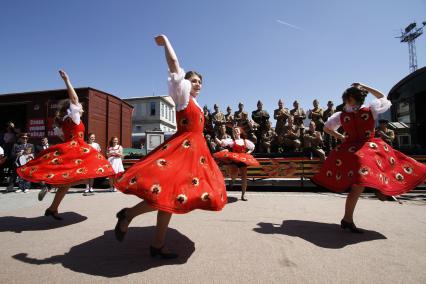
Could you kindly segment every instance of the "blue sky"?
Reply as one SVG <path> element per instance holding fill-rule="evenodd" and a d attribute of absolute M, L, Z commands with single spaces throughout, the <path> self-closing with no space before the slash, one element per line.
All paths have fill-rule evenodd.
<path fill-rule="evenodd" d="M 156 34 L 165 33 L 174 46 L 184 68 L 197 70 L 204 75 L 204 87 L 198 103 L 211 105 L 218 102 L 223 110 L 228 104 L 235 110 L 239 101 L 245 102 L 247 110 L 253 110 L 259 98 L 264 101 L 266 109 L 272 112 L 281 97 L 289 107 L 296 97 L 305 109 L 310 109 L 313 98 L 318 98 L 322 106 L 330 99 L 340 103 L 341 93 L 351 82 L 360 81 L 378 88 L 386 94 L 395 83 L 408 74 L 408 47 L 395 38 L 401 29 L 414 20 L 419 24 L 426 19 L 426 0 L 398 1 L 348 1 L 344 0 L 300 1 L 222 1 L 116 1 L 80 0 L 68 1 L 40 0 L 36 1 L 4 0 L 0 2 L 0 93 L 19 92 L 62 88 L 63 84 L 56 71 L 63 67 L 69 74 L 75 87 L 89 86 L 109 92 L 122 98 L 152 95 L 163 95 L 167 93 L 167 74 L 163 50 L 156 46 L 153 39 Z M 426 34 L 417 39 L 418 67 L 426 66 Z M 289 23 L 297 28 L 287 26 L 279 21 Z"/>

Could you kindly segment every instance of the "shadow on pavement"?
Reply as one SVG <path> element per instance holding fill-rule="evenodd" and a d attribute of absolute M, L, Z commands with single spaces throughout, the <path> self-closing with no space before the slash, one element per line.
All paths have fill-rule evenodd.
<path fill-rule="evenodd" d="M 295 237 L 299 237 L 317 246 L 332 249 L 339 249 L 349 245 L 375 240 L 384 239 L 388 239 L 383 235 L 375 231 L 365 230 L 363 234 L 355 234 L 342 230 L 338 224 L 323 223 L 310 221 L 292 220 L 284 220 L 281 226 L 277 224 L 267 223 L 258 223 L 259 228 L 252 229 L 256 232 L 264 234 L 281 234 Z"/>
<path fill-rule="evenodd" d="M 170 249 L 179 254 L 179 258 L 171 260 L 152 259 L 149 254 L 149 247 L 154 235 L 155 227 L 145 227 L 141 228 L 130 228 L 123 243 L 116 242 L 113 230 L 105 231 L 103 235 L 73 247 L 67 253 L 50 257 L 45 259 L 37 259 L 29 257 L 26 253 L 21 253 L 13 256 L 13 258 L 26 263 L 38 265 L 47 264 L 62 264 L 64 267 L 76 272 L 105 277 L 119 277 L 148 270 L 157 267 L 165 265 L 176 265 L 186 263 L 189 258 L 195 250 L 194 242 L 174 229 L 169 228 L 166 240 L 170 244 Z"/>
<path fill-rule="evenodd" d="M 228 196 L 227 199 L 227 204 L 230 204 L 238 201 L 238 198 L 230 196 Z"/>
<path fill-rule="evenodd" d="M 59 228 L 71 225 L 85 221 L 88 217 L 72 212 L 64 212 L 59 215 L 64 219 L 61 221 L 55 220 L 51 217 L 42 216 L 29 218 L 23 217 L 10 216 L 6 216 L 0 217 L 0 232 L 6 232 L 8 231 L 13 232 L 20 233 L 24 231 L 34 231 L 47 230 Z"/>

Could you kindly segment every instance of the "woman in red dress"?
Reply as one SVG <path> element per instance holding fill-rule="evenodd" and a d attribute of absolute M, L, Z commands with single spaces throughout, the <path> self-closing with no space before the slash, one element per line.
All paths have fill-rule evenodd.
<path fill-rule="evenodd" d="M 59 220 L 63 219 L 58 214 L 58 208 L 65 195 L 71 186 L 87 183 L 89 178 L 106 177 L 115 174 L 110 164 L 103 155 L 99 153 L 87 144 L 84 140 L 85 127 L 81 119 L 81 115 L 83 110 L 76 93 L 66 73 L 61 70 L 59 72 L 67 87 L 69 99 L 60 104 L 60 108 L 55 118 L 55 122 L 56 126 L 55 131 L 65 142 L 52 146 L 40 152 L 36 158 L 17 170 L 18 175 L 22 178 L 29 181 L 39 183 L 43 183 L 54 186 L 59 188 L 50 207 L 45 212 L 45 216 L 51 216 L 55 219 Z M 41 201 L 47 192 L 47 187 L 44 187 L 39 194 L 39 200 Z"/>
<path fill-rule="evenodd" d="M 250 140 L 244 139 L 241 138 L 241 131 L 240 127 L 233 127 L 233 137 L 236 139 L 224 139 L 220 140 L 216 137 L 216 142 L 223 147 L 229 147 L 231 150 L 231 152 L 226 149 L 216 153 L 213 155 L 215 158 L 228 166 L 230 170 L 232 180 L 231 181 L 231 189 L 239 172 L 240 172 L 241 176 L 241 185 L 242 191 L 241 200 L 246 201 L 245 195 L 247 187 L 247 166 L 260 166 L 259 162 L 250 154 L 254 150 L 255 146 Z"/>
<path fill-rule="evenodd" d="M 202 110 L 196 101 L 202 86 L 202 77 L 198 73 L 191 71 L 185 74 L 179 63 L 174 51 L 166 36 L 160 35 L 155 40 L 159 46 L 164 46 L 166 58 L 170 72 L 169 81 L 169 93 L 176 105 L 176 118 L 178 129 L 176 134 L 159 146 L 140 161 L 129 168 L 123 173 L 118 175 L 115 184 L 116 188 L 124 193 L 136 195 L 144 200 L 131 208 L 125 208 L 117 213 L 118 221 L 115 228 L 116 239 L 122 242 L 132 219 L 141 214 L 158 210 L 155 238 L 150 248 L 151 257 L 160 256 L 164 258 L 174 258 L 178 256 L 164 248 L 165 235 L 170 220 L 173 213 L 183 214 L 198 209 L 218 211 L 222 209 L 227 202 L 227 198 L 223 175 L 215 162 L 208 149 L 203 136 L 204 115 Z"/>
<path fill-rule="evenodd" d="M 325 132 L 342 141 L 341 145 L 337 146 L 329 155 L 319 172 L 311 180 L 318 185 L 335 192 L 342 192 L 350 188 L 346 201 L 344 217 L 341 221 L 341 227 L 355 233 L 363 233 L 355 225 L 353 221 L 354 210 L 359 197 L 366 187 L 377 190 L 377 194 L 382 201 L 387 196 L 398 195 L 411 190 L 426 180 L 426 166 L 395 150 L 380 138 L 374 138 L 375 122 L 379 114 L 384 112 L 390 108 L 391 104 L 382 93 L 370 87 L 355 82 L 351 87 L 346 90 L 342 96 L 345 106 L 343 112 L 337 112 L 330 117 L 325 124 Z M 376 97 L 368 107 L 363 104 L 368 92 Z M 336 131 L 341 125 L 347 135 L 342 135 Z"/>

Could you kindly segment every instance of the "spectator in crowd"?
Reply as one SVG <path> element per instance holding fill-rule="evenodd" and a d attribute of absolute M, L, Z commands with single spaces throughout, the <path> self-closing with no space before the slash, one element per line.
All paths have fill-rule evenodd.
<path fill-rule="evenodd" d="M 326 152 L 327 153 L 333 149 L 336 146 L 337 142 L 336 138 L 327 133 L 324 133 L 324 149 Z M 327 109 L 323 112 L 323 122 L 325 123 L 335 112 L 334 108 L 333 107 L 334 105 L 332 101 L 328 101 L 327 105 Z"/>
<path fill-rule="evenodd" d="M 220 110 L 219 106 L 216 103 L 214 106 L 214 111 L 212 114 L 212 121 L 214 125 L 214 133 L 216 137 L 219 133 L 219 129 L 221 128 L 221 126 L 226 124 L 226 121 L 225 116 Z"/>
<path fill-rule="evenodd" d="M 293 103 L 293 107 L 294 107 L 290 112 L 291 116 L 293 116 L 293 123 L 296 127 L 304 129 L 304 119 L 306 119 L 306 115 L 305 111 L 301 108 L 298 101 L 296 99 Z"/>
<path fill-rule="evenodd" d="M 15 164 L 17 168 L 23 166 L 31 160 L 34 159 L 33 148 L 32 146 L 27 146 L 24 150 L 24 151 L 17 159 L 15 163 Z M 24 193 L 28 192 L 31 186 L 31 182 L 19 177 L 18 186 L 19 184 L 19 189 L 14 192 L 24 192 Z"/>
<path fill-rule="evenodd" d="M 219 134 L 215 137 L 218 138 L 220 140 L 228 139 L 232 139 L 231 134 L 230 136 L 227 132 L 227 128 L 226 125 L 222 125 L 219 130 Z M 219 143 L 218 145 L 215 138 L 215 141 L 211 141 L 209 142 L 213 144 L 211 145 L 214 149 L 214 152 L 220 151 L 225 149 L 225 147 L 222 147 Z"/>
<path fill-rule="evenodd" d="M 237 126 L 241 127 L 246 136 L 246 139 L 248 139 L 254 143 L 256 144 L 258 139 L 257 138 L 256 134 L 255 136 L 255 132 L 258 128 L 258 125 L 253 121 L 249 119 L 248 114 L 247 112 L 242 112 L 241 117 L 242 118 L 238 120 L 238 124 Z"/>
<path fill-rule="evenodd" d="M 219 130 L 219 135 L 216 137 L 220 140 L 227 139 L 232 139 L 231 134 L 230 136 L 227 132 L 227 128 L 226 125 L 222 125 Z"/>
<path fill-rule="evenodd" d="M 93 148 L 99 152 L 101 152 L 101 148 L 99 144 L 96 141 L 96 135 L 93 133 L 89 133 L 89 137 L 88 144 Z M 94 192 L 93 186 L 94 182 L 94 179 L 89 179 L 89 183 L 86 185 L 86 189 L 84 192 L 85 195 L 93 194 Z"/>
<path fill-rule="evenodd" d="M 283 137 L 282 141 L 285 148 L 289 148 L 295 150 L 295 151 L 299 151 L 301 146 L 300 135 L 300 133 L 301 129 L 297 126 L 294 123 L 294 118 L 293 116 L 289 116 L 287 120 L 287 124 L 284 128 Z"/>
<path fill-rule="evenodd" d="M 209 135 L 211 138 L 214 134 L 214 129 L 212 117 L 210 111 L 206 105 L 203 107 L 204 119 L 204 136 Z"/>
<path fill-rule="evenodd" d="M 241 120 L 243 119 L 243 115 L 246 115 L 244 116 L 248 117 L 248 113 L 245 111 L 244 110 L 244 104 L 241 102 L 239 102 L 238 107 L 238 111 L 235 111 L 233 116 L 236 124 L 239 125 Z"/>
<path fill-rule="evenodd" d="M 319 102 L 316 98 L 313 102 L 313 109 L 309 111 L 309 113 L 308 118 L 315 123 L 316 129 L 314 130 L 318 131 L 323 132 L 324 123 L 323 118 L 323 109 L 319 106 Z"/>
<path fill-rule="evenodd" d="M 44 150 L 48 149 L 50 147 L 48 139 L 49 138 L 45 136 L 45 137 L 42 138 L 40 142 L 41 142 L 40 145 L 36 145 L 35 150 L 35 154 L 37 155 Z"/>
<path fill-rule="evenodd" d="M 275 131 L 277 135 L 281 135 L 284 129 L 285 123 L 286 125 L 287 120 L 290 115 L 289 110 L 286 108 L 284 108 L 284 104 L 282 100 L 280 99 L 278 102 L 278 109 L 275 109 L 274 112 L 274 119 L 277 120 Z"/>
<path fill-rule="evenodd" d="M 234 120 L 234 116 L 232 114 L 232 110 L 230 106 L 228 106 L 227 109 L 227 113 L 225 115 L 226 126 L 226 130 L 229 135 L 232 135 L 233 129 L 235 123 Z"/>
<path fill-rule="evenodd" d="M 107 150 L 107 157 L 113 169 L 116 174 L 124 171 L 123 163 L 122 162 L 122 158 L 124 157 L 123 152 L 123 148 L 120 144 L 119 146 L 119 141 L 118 137 L 115 136 L 111 138 L 108 149 Z M 117 190 L 114 186 L 114 180 L 111 176 L 109 179 L 110 189 L 111 192 L 116 192 Z"/>
<path fill-rule="evenodd" d="M 276 132 L 272 129 L 271 122 L 267 120 L 265 128 L 262 132 L 261 143 L 261 147 L 259 151 L 259 152 L 264 153 L 271 153 L 271 149 L 274 141 L 276 137 Z"/>
<path fill-rule="evenodd" d="M 16 162 L 19 157 L 24 154 L 25 150 L 29 147 L 32 149 L 31 152 L 34 153 L 34 148 L 33 144 L 27 142 L 29 138 L 27 133 L 21 133 L 19 136 L 18 142 L 13 145 L 10 156 L 11 163 L 9 163 L 10 167 L 10 174 L 9 183 L 7 189 L 8 192 L 13 191 L 17 176 L 16 171 Z"/>
<path fill-rule="evenodd" d="M 255 134 L 257 138 L 256 149 L 260 149 L 262 146 L 262 134 L 266 128 L 266 125 L 269 121 L 270 116 L 268 112 L 267 111 L 263 109 L 263 103 L 259 100 L 257 103 L 257 110 L 253 111 L 252 114 L 252 118 L 254 122 L 258 125 L 257 129 L 255 130 Z"/>
<path fill-rule="evenodd" d="M 304 145 L 305 149 L 308 149 L 317 155 L 318 155 L 322 162 L 323 161 L 324 161 L 326 157 L 324 150 L 322 149 L 323 145 L 323 141 L 322 134 L 321 132 L 316 130 L 315 122 L 311 120 L 308 130 L 305 131 L 304 136 Z"/>
<path fill-rule="evenodd" d="M 385 119 L 380 119 L 379 122 L 379 126 L 376 130 L 376 137 L 382 138 L 385 142 L 391 146 L 393 146 L 393 142 L 395 138 L 395 136 L 394 131 L 388 128 L 389 121 Z"/>

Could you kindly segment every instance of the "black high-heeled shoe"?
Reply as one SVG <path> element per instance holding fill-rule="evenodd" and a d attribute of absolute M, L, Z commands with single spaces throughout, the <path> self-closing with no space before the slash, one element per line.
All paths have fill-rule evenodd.
<path fill-rule="evenodd" d="M 245 196 L 241 196 L 241 200 L 244 201 L 248 201 L 247 197 L 246 199 Z"/>
<path fill-rule="evenodd" d="M 164 259 L 174 259 L 178 257 L 178 254 L 171 252 L 166 253 L 162 251 L 164 247 L 163 245 L 161 248 L 156 248 L 152 246 L 150 246 L 150 255 L 151 257 L 155 257 L 159 256 Z"/>
<path fill-rule="evenodd" d="M 127 219 L 126 214 L 126 210 L 129 208 L 122 208 L 116 215 L 116 216 L 118 219 L 117 223 L 114 230 L 116 239 L 121 242 L 123 241 L 127 231 L 121 231 L 120 226 L 120 225 L 122 221 Z"/>
<path fill-rule="evenodd" d="M 341 228 L 345 230 L 345 229 L 349 229 L 350 232 L 360 234 L 364 233 L 365 232 L 357 228 L 353 222 L 348 222 L 342 219 L 341 222 Z"/>
<path fill-rule="evenodd" d="M 43 215 L 47 216 L 51 216 L 56 220 L 63 220 L 63 218 L 58 215 L 58 211 L 53 211 L 49 209 L 46 209 L 45 212 L 45 214 Z"/>

